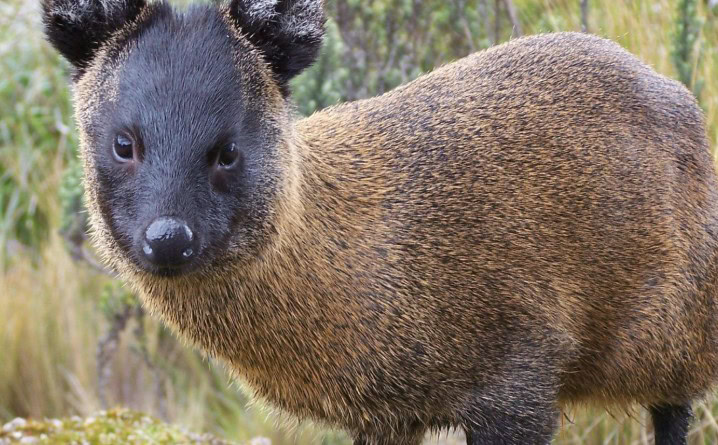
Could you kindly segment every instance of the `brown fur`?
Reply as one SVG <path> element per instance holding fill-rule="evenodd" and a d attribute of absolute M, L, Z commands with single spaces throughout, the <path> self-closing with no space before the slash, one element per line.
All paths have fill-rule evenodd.
<path fill-rule="evenodd" d="M 518 418 L 548 412 L 554 418 L 566 403 L 683 404 L 708 393 L 718 374 L 716 318 L 718 189 L 701 113 L 690 93 L 676 82 L 660 76 L 609 40 L 571 33 L 522 38 L 460 60 L 380 97 L 334 107 L 293 123 L 275 87 L 271 102 L 283 131 L 282 172 L 266 236 L 255 259 L 220 263 L 211 270 L 170 279 L 147 275 L 128 262 L 110 235 L 93 190 L 92 160 L 86 157 L 90 209 L 98 247 L 142 294 L 148 307 L 197 346 L 222 359 L 264 399 L 298 417 L 319 419 L 380 443 L 416 443 L 427 428 L 481 425 L 486 419 L 478 407 L 512 413 L 512 406 L 521 406 Z M 78 85 L 80 101 L 88 105 L 98 82 L 89 74 Z"/>

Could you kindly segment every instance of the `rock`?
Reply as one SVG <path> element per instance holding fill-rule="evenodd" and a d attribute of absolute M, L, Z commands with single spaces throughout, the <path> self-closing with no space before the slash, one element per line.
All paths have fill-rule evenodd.
<path fill-rule="evenodd" d="M 25 419 L 19 418 L 15 418 L 15 419 L 7 423 L 3 426 L 2 431 L 6 433 L 12 432 L 18 429 L 23 428 L 27 425 L 27 421 Z"/>

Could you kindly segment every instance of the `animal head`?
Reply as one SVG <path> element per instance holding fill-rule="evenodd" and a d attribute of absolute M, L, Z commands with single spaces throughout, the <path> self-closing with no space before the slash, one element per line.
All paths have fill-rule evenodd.
<path fill-rule="evenodd" d="M 235 263 L 257 254 L 268 237 L 276 231 L 278 207 L 290 181 L 293 152 L 288 82 L 315 60 L 321 45 L 325 19 L 320 0 L 232 0 L 227 4 L 196 5 L 184 12 L 177 12 L 165 2 L 147 3 L 143 0 L 42 0 L 43 18 L 48 39 L 74 67 L 74 102 L 84 168 L 87 199 L 95 241 L 112 266 L 125 273 L 171 276 L 197 272 L 219 263 Z"/>

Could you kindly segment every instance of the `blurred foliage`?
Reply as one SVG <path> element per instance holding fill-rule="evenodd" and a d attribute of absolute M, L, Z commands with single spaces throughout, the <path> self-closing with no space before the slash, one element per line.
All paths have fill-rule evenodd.
<path fill-rule="evenodd" d="M 71 111 L 67 81 L 64 71 L 58 68 L 57 55 L 44 44 L 42 35 L 37 32 L 28 32 L 28 21 L 16 18 L 29 8 L 19 9 L 14 2 L 0 2 L 0 108 L 2 115 L 0 122 L 0 266 L 6 258 L 7 246 L 32 247 L 46 239 L 52 225 L 51 216 L 55 211 L 57 197 L 48 177 L 60 174 L 67 160 L 73 156 L 76 140 L 68 117 Z"/>
<path fill-rule="evenodd" d="M 47 234 L 48 224 L 46 215 L 37 206 L 37 197 L 25 188 L 20 186 L 14 179 L 12 175 L 5 171 L 2 165 L 0 165 L 0 210 L 3 217 L 0 223 L 0 245 L 6 245 L 8 238 L 19 242 L 26 246 L 30 246 L 45 239 Z"/>
<path fill-rule="evenodd" d="M 350 0 L 344 1 L 328 2 L 327 9 L 330 19 L 328 25 L 327 42 L 318 61 L 313 67 L 293 81 L 293 92 L 295 101 L 305 115 L 323 107 L 345 101 L 369 97 L 382 93 L 419 76 L 437 66 L 462 57 L 474 51 L 490 45 L 487 29 L 482 28 L 481 12 L 483 3 L 464 0 L 393 0 L 371 1 Z"/>
<path fill-rule="evenodd" d="M 122 312 L 128 307 L 136 307 L 139 303 L 137 297 L 125 287 L 121 285 L 119 281 L 108 281 L 104 286 L 100 294 L 97 302 L 99 310 L 104 314 L 106 318 L 111 319 L 117 314 Z"/>
<path fill-rule="evenodd" d="M 685 84 L 695 95 L 700 100 L 704 83 L 703 79 L 697 77 L 697 68 L 702 58 L 702 44 L 700 38 L 703 21 L 698 15 L 698 0 L 679 0 L 677 4 L 677 13 L 671 41 L 671 59 L 676 68 L 678 80 Z"/>
<path fill-rule="evenodd" d="M 345 49 L 335 22 L 330 20 L 327 24 L 327 38 L 317 62 L 309 69 L 293 80 L 291 85 L 294 101 L 302 115 L 309 115 L 315 111 L 341 102 L 345 100 L 341 87 L 348 80 L 350 68 L 341 65 L 341 57 Z"/>
<path fill-rule="evenodd" d="M 36 1 L 0 0 L 0 352 L 0 419 L 23 416 L 90 415 L 105 404 L 130 406 L 201 431 L 210 431 L 241 442 L 259 435 L 270 437 L 275 444 L 346 443 L 346 436 L 309 426 L 295 428 L 276 425 L 277 417 L 267 417 L 261 405 L 246 408 L 247 398 L 234 384 L 222 365 L 181 344 L 161 324 L 144 316 L 136 297 L 99 267 L 87 242 L 87 217 L 82 204 L 81 168 L 76 156 L 77 139 L 72 118 L 67 64 L 43 41 Z M 581 29 L 580 0 L 328 0 L 328 38 L 317 64 L 291 82 L 297 110 L 304 115 L 340 102 L 381 94 L 443 64 L 521 34 Z M 591 31 L 615 40 L 659 71 L 682 81 L 702 98 L 713 148 L 718 141 L 718 7 L 701 0 L 591 0 L 587 20 Z M 581 411 L 567 422 L 557 444 L 647 443 L 646 420 Z M 716 443 L 718 404 L 699 405 L 692 443 Z M 175 0 L 184 5 L 190 0 Z"/>
<path fill-rule="evenodd" d="M 80 236 L 76 234 L 86 232 L 88 227 L 88 220 L 84 206 L 83 199 L 84 188 L 82 183 L 83 175 L 82 169 L 78 158 L 73 158 L 66 166 L 64 174 L 62 178 L 58 194 L 61 207 L 61 213 L 60 230 L 70 236 Z"/>

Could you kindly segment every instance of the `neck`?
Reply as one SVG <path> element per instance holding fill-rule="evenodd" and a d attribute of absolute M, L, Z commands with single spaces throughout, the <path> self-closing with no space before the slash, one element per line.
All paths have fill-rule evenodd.
<path fill-rule="evenodd" d="M 353 190 L 336 176 L 342 159 L 330 165 L 316 148 L 306 143 L 300 134 L 295 134 L 284 163 L 290 167 L 276 199 L 274 231 L 260 254 L 248 261 L 226 264 L 220 272 L 213 267 L 210 272 L 159 280 L 154 277 L 140 277 L 141 292 L 149 306 L 177 331 L 214 355 L 223 357 L 241 368 L 258 367 L 276 360 L 285 363 L 288 354 L 295 353 L 299 356 L 306 352 L 302 342 L 320 342 L 319 331 L 312 320 L 336 316 L 335 310 L 342 310 L 344 296 L 337 295 L 337 286 L 350 285 L 351 277 L 346 275 L 361 236 L 364 229 L 353 215 L 358 212 L 370 214 L 353 200 L 361 200 L 358 190 Z"/>
<path fill-rule="evenodd" d="M 321 400 L 340 400 L 354 381 L 346 380 L 360 371 L 360 351 L 367 348 L 380 325 L 385 322 L 383 304 L 370 297 L 383 291 L 377 285 L 380 274 L 391 273 L 391 279 L 401 281 L 400 273 L 381 262 L 387 254 L 383 244 L 391 233 L 382 217 L 381 183 L 366 169 L 352 169 L 356 154 L 332 149 L 333 145 L 307 141 L 300 134 L 293 138 L 289 161 L 293 167 L 277 200 L 275 232 L 258 257 L 247 263 L 226 265 L 223 271 L 168 280 L 159 285 L 156 280 L 140 280 L 145 302 L 174 329 L 212 355 L 221 357 L 263 397 L 296 414 L 332 416 L 327 410 L 343 410 L 340 406 L 326 407 Z M 299 386 L 317 391 L 308 399 L 297 393 Z"/>

